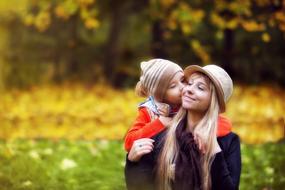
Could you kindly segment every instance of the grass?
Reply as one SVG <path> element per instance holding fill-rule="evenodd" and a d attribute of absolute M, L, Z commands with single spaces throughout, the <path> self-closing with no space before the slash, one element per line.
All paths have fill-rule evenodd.
<path fill-rule="evenodd" d="M 0 190 L 26 190 L 41 189 L 64 190 L 121 190 L 125 189 L 124 178 L 124 173 L 125 153 L 123 149 L 122 142 L 114 140 L 110 141 L 105 140 L 87 141 L 73 141 L 61 140 L 57 141 L 45 140 L 18 140 L 14 141 L 2 141 L 0 144 Z M 268 143 L 261 145 L 248 145 L 242 144 L 242 155 L 243 167 L 240 186 L 240 190 L 262 190 L 266 189 L 279 190 L 285 187 L 285 162 L 284 158 L 285 150 L 285 143 Z"/>
<path fill-rule="evenodd" d="M 24 140 L 12 142 L 2 142 L 0 146 L 1 147 L 0 164 L 0 189 L 7 190 L 33 189 L 78 190 L 98 189 L 99 190 L 114 190 L 125 189 L 123 172 L 125 155 L 121 143 L 117 141 L 110 141 L 102 140 L 93 142 L 81 141 L 60 141 L 54 142 L 46 140 L 35 141 L 31 140 Z"/>

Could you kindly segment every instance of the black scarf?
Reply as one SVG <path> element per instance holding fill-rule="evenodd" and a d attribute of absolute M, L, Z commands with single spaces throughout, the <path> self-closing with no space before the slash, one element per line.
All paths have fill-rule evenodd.
<path fill-rule="evenodd" d="M 176 130 L 176 136 L 178 143 L 179 148 L 179 152 L 175 167 L 175 179 L 173 182 L 173 190 L 201 190 L 202 188 L 202 176 L 201 157 L 200 152 L 196 144 L 195 143 L 193 135 L 188 131 L 186 129 L 186 119 L 183 119 L 179 124 Z"/>

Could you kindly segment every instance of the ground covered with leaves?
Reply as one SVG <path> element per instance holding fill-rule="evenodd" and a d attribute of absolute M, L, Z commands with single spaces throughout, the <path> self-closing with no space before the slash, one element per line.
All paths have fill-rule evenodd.
<path fill-rule="evenodd" d="M 144 99 L 136 96 L 133 89 L 120 90 L 116 90 L 105 85 L 87 86 L 73 84 L 71 85 L 66 84 L 61 86 L 52 86 L 36 87 L 25 90 L 13 90 L 2 93 L 0 99 L 0 119 L 1 123 L 0 138 L 5 139 L 31 138 L 68 139 L 81 139 L 90 140 L 98 138 L 113 139 L 122 139 L 136 116 L 138 103 Z M 233 123 L 233 130 L 238 133 L 243 141 L 252 144 L 278 140 L 284 136 L 285 102 L 285 90 L 276 87 L 268 86 L 249 86 L 235 85 L 234 93 L 228 105 L 226 114 Z"/>

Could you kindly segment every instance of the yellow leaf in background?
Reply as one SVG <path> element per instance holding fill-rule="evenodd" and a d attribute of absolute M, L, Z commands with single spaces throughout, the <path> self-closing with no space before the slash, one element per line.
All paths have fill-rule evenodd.
<path fill-rule="evenodd" d="M 274 27 L 276 25 L 275 20 L 271 17 L 270 16 L 268 23 L 270 27 Z"/>
<path fill-rule="evenodd" d="M 34 23 L 35 17 L 33 15 L 29 14 L 25 16 L 24 17 L 24 21 L 25 25 L 30 26 L 32 26 Z"/>
<path fill-rule="evenodd" d="M 164 8 L 168 8 L 172 6 L 171 5 L 175 3 L 175 0 L 160 0 L 161 4 Z"/>
<path fill-rule="evenodd" d="M 275 18 L 280 21 L 283 22 L 285 21 L 285 13 L 281 11 L 279 11 L 275 13 Z"/>
<path fill-rule="evenodd" d="M 258 31 L 262 31 L 265 30 L 265 25 L 262 23 L 260 23 L 260 24 L 252 20 L 250 21 L 242 21 L 241 24 L 244 29 L 250 32 Z"/>
<path fill-rule="evenodd" d="M 223 39 L 224 35 L 223 37 L 223 31 L 219 30 L 218 30 L 215 35 L 216 38 L 220 40 Z"/>
<path fill-rule="evenodd" d="M 216 25 L 221 29 L 227 28 L 226 27 L 226 23 L 223 18 L 216 13 L 211 13 L 211 22 Z"/>
<path fill-rule="evenodd" d="M 229 6 L 227 2 L 223 0 L 216 0 L 218 1 L 214 1 L 216 10 L 219 11 L 224 10 Z"/>
<path fill-rule="evenodd" d="M 230 29 L 234 29 L 237 28 L 237 27 L 239 23 L 238 19 L 232 19 L 226 23 L 226 27 Z"/>
<path fill-rule="evenodd" d="M 263 33 L 262 36 L 261 36 L 263 41 L 266 42 L 270 42 L 271 38 L 269 34 L 267 33 Z"/>
<path fill-rule="evenodd" d="M 193 49 L 197 56 L 201 59 L 204 64 L 209 63 L 210 61 L 210 57 L 208 53 L 207 53 L 205 49 L 200 43 L 198 40 L 192 40 L 191 43 L 191 45 Z"/>
<path fill-rule="evenodd" d="M 190 9 L 190 5 L 184 2 L 181 2 L 179 5 L 180 9 L 182 10 L 189 11 Z"/>
<path fill-rule="evenodd" d="M 87 18 L 89 19 L 86 19 L 85 23 L 85 27 L 89 29 L 93 29 L 98 28 L 100 23 L 99 22 L 97 19 L 91 18 Z"/>
<path fill-rule="evenodd" d="M 205 15 L 205 12 L 202 10 L 193 10 L 195 9 L 191 10 L 192 16 L 193 16 L 193 20 L 197 23 L 201 22 Z"/>
<path fill-rule="evenodd" d="M 169 19 L 167 23 L 168 28 L 172 30 L 178 29 L 177 28 L 177 24 L 175 20 L 173 19 Z"/>
<path fill-rule="evenodd" d="M 197 49 L 201 47 L 201 45 L 199 41 L 197 40 L 192 40 L 191 43 L 192 48 Z"/>
<path fill-rule="evenodd" d="M 55 8 L 55 12 L 54 10 L 56 16 L 65 20 L 67 20 L 70 16 L 64 8 L 63 6 L 59 5 Z"/>
<path fill-rule="evenodd" d="M 190 24 L 188 23 L 182 23 L 181 26 L 182 32 L 187 35 L 188 35 L 192 32 L 192 28 Z"/>
<path fill-rule="evenodd" d="M 280 23 L 279 25 L 279 29 L 284 32 L 285 32 L 285 23 Z"/>
<path fill-rule="evenodd" d="M 256 4 L 261 7 L 269 6 L 271 3 L 271 1 L 267 0 L 259 0 L 254 2 L 256 3 Z"/>
<path fill-rule="evenodd" d="M 79 5 L 82 7 L 86 7 L 93 4 L 94 2 L 95 4 L 95 0 L 78 0 Z"/>
<path fill-rule="evenodd" d="M 83 19 L 88 19 L 86 18 L 90 17 L 89 11 L 85 8 L 82 8 L 80 11 L 80 17 Z"/>
<path fill-rule="evenodd" d="M 226 9 L 228 8 L 230 11 L 238 15 L 242 15 L 251 16 L 252 12 L 251 14 L 251 2 L 248 0 L 243 0 L 241 1 L 233 1 L 229 3 L 228 2 L 228 7 Z"/>
<path fill-rule="evenodd" d="M 50 16 L 49 12 L 45 11 L 40 12 L 36 17 L 35 22 L 35 24 L 36 28 L 40 31 L 45 31 L 49 26 L 51 22 Z"/>

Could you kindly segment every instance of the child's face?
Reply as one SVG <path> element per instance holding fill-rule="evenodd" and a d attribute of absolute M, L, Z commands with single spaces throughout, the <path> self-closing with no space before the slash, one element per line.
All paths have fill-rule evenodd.
<path fill-rule="evenodd" d="M 181 96 L 183 87 L 185 86 L 184 81 L 184 76 L 183 72 L 177 72 L 174 76 L 170 82 L 167 90 L 166 91 L 164 102 L 171 105 L 172 106 L 177 106 L 181 105 Z"/>

